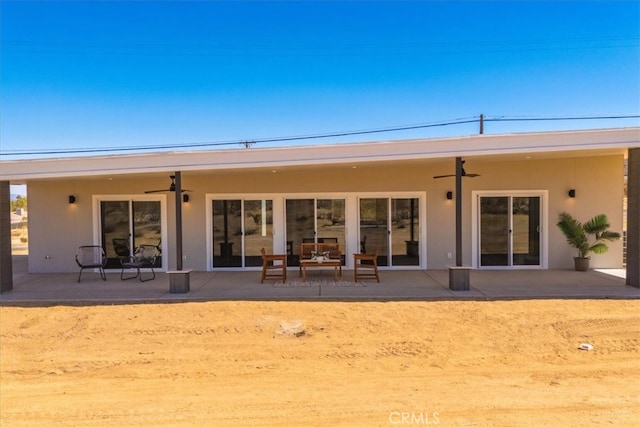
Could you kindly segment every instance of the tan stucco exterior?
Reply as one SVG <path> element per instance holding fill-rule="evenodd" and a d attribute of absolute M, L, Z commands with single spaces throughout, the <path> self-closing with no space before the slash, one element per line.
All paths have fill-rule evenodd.
<path fill-rule="evenodd" d="M 355 201 L 361 196 L 408 194 L 419 196 L 425 209 L 421 214 L 421 225 L 426 237 L 420 252 L 426 261 L 419 268 L 440 269 L 452 264 L 449 254 L 455 251 L 455 202 L 446 199 L 445 192 L 455 190 L 454 178 L 433 179 L 434 175 L 454 173 L 454 159 L 448 157 L 435 159 L 402 159 L 385 161 L 303 165 L 299 164 L 238 169 L 182 171 L 182 187 L 191 190 L 189 203 L 183 204 L 183 252 L 186 258 L 184 267 L 202 271 L 208 269 L 207 200 L 227 194 L 237 197 L 260 197 L 267 194 L 276 203 L 284 204 L 284 199 L 305 196 L 322 198 L 325 193 L 347 198 L 348 226 L 356 223 Z M 547 229 L 541 231 L 546 241 L 545 268 L 572 268 L 574 254 L 555 225 L 558 213 L 566 210 L 583 221 L 599 213 L 607 213 L 613 230 L 622 232 L 623 169 L 624 149 L 613 153 L 591 152 L 494 155 L 466 156 L 465 170 L 482 176 L 463 179 L 463 264 L 474 265 L 472 257 L 474 244 L 472 207 L 473 195 L 482 192 L 498 191 L 508 193 L 538 190 L 546 195 L 542 214 L 547 216 Z M 168 187 L 170 171 L 149 173 L 108 174 L 27 180 L 30 216 L 29 268 L 31 272 L 76 272 L 74 255 L 79 244 L 97 244 L 99 220 L 95 213 L 100 196 L 143 195 L 146 190 Z M 166 229 L 165 253 L 170 254 L 175 251 L 175 234 L 174 193 L 167 192 L 152 196 L 163 200 Z M 609 253 L 592 257 L 592 267 L 622 268 L 622 241 L 610 243 Z M 357 251 L 355 234 L 349 234 L 348 253 Z M 284 240 L 277 238 L 273 245 L 277 251 L 284 248 Z M 176 263 L 169 254 L 165 268 L 172 268 Z M 567 193 L 570 188 L 576 189 L 577 197 L 569 198 Z M 68 195 L 76 196 L 76 204 L 69 204 Z"/>

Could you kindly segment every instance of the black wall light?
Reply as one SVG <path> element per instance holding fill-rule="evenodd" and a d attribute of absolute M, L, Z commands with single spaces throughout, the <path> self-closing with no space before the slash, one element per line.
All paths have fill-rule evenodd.
<path fill-rule="evenodd" d="M 73 195 L 69 195 L 68 198 L 68 203 L 70 204 L 74 204 L 76 201 L 76 197 Z"/>
<path fill-rule="evenodd" d="M 447 191 L 446 196 L 447 200 L 452 200 L 453 198 L 453 192 L 451 191 Z"/>
<path fill-rule="evenodd" d="M 187 194 L 183 194 L 183 201 L 184 203 L 188 203 L 189 201 L 189 195 Z"/>
<path fill-rule="evenodd" d="M 571 198 L 575 198 L 576 196 L 576 190 L 574 189 L 570 189 L 568 192 L 568 196 Z"/>

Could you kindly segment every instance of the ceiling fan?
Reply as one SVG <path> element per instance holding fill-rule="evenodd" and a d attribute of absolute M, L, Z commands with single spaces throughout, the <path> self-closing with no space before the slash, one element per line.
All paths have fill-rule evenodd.
<path fill-rule="evenodd" d="M 170 175 L 171 181 L 171 183 L 168 189 L 154 190 L 145 191 L 146 194 L 150 193 L 171 192 L 175 192 L 176 188 L 175 181 L 175 175 Z M 183 189 L 180 190 L 183 192 L 191 192 L 191 190 Z"/>
<path fill-rule="evenodd" d="M 470 173 L 466 173 L 465 169 L 464 168 L 464 163 L 467 162 L 463 160 L 462 163 L 462 169 L 461 173 L 462 177 L 466 177 L 473 178 L 480 176 L 480 174 Z M 432 178 L 436 179 L 448 177 L 454 177 L 457 175 L 453 174 L 448 174 L 446 175 L 441 175 L 435 176 Z"/>

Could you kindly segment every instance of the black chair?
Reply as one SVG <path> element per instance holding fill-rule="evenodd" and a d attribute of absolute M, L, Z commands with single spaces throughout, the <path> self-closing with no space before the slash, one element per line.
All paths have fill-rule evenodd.
<path fill-rule="evenodd" d="M 142 282 L 144 282 L 155 279 L 155 273 L 153 268 L 156 262 L 158 252 L 156 245 L 140 245 L 136 250 L 133 256 L 121 258 L 121 263 L 122 267 L 121 274 L 121 280 L 126 280 L 138 278 Z M 152 276 L 144 279 L 141 271 L 144 268 L 149 268 Z M 136 275 L 125 277 L 125 269 L 136 269 Z"/>
<path fill-rule="evenodd" d="M 100 274 L 103 281 L 106 281 L 106 276 L 104 270 L 107 262 L 107 258 L 104 250 L 101 246 L 91 245 L 85 245 L 79 247 L 75 257 L 76 262 L 80 268 L 80 272 L 78 278 L 78 282 L 80 282 L 83 270 L 87 268 L 95 269 L 95 268 L 99 269 Z"/>
<path fill-rule="evenodd" d="M 326 237 L 322 238 L 318 238 L 318 243 L 338 243 L 338 238 L 336 237 Z"/>
<path fill-rule="evenodd" d="M 365 235 L 361 241 L 360 244 L 360 253 L 365 254 L 367 253 L 366 248 L 367 236 Z"/>
<path fill-rule="evenodd" d="M 114 250 L 116 254 L 120 257 L 128 257 L 132 254 L 130 254 L 129 238 L 113 238 L 112 241 Z"/>

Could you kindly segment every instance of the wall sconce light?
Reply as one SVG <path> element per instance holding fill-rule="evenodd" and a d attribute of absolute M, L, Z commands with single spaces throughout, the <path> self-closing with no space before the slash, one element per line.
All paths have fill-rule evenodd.
<path fill-rule="evenodd" d="M 183 201 L 184 203 L 188 203 L 189 201 L 189 196 L 188 194 L 184 194 L 182 195 Z"/>
<path fill-rule="evenodd" d="M 451 191 L 447 191 L 446 196 L 447 200 L 452 200 L 453 198 L 453 192 Z"/>
<path fill-rule="evenodd" d="M 76 201 L 76 197 L 73 195 L 69 195 L 68 198 L 68 203 L 70 204 L 74 204 Z"/>
<path fill-rule="evenodd" d="M 576 190 L 574 189 L 570 189 L 568 192 L 568 196 L 571 198 L 575 198 L 576 196 Z"/>

